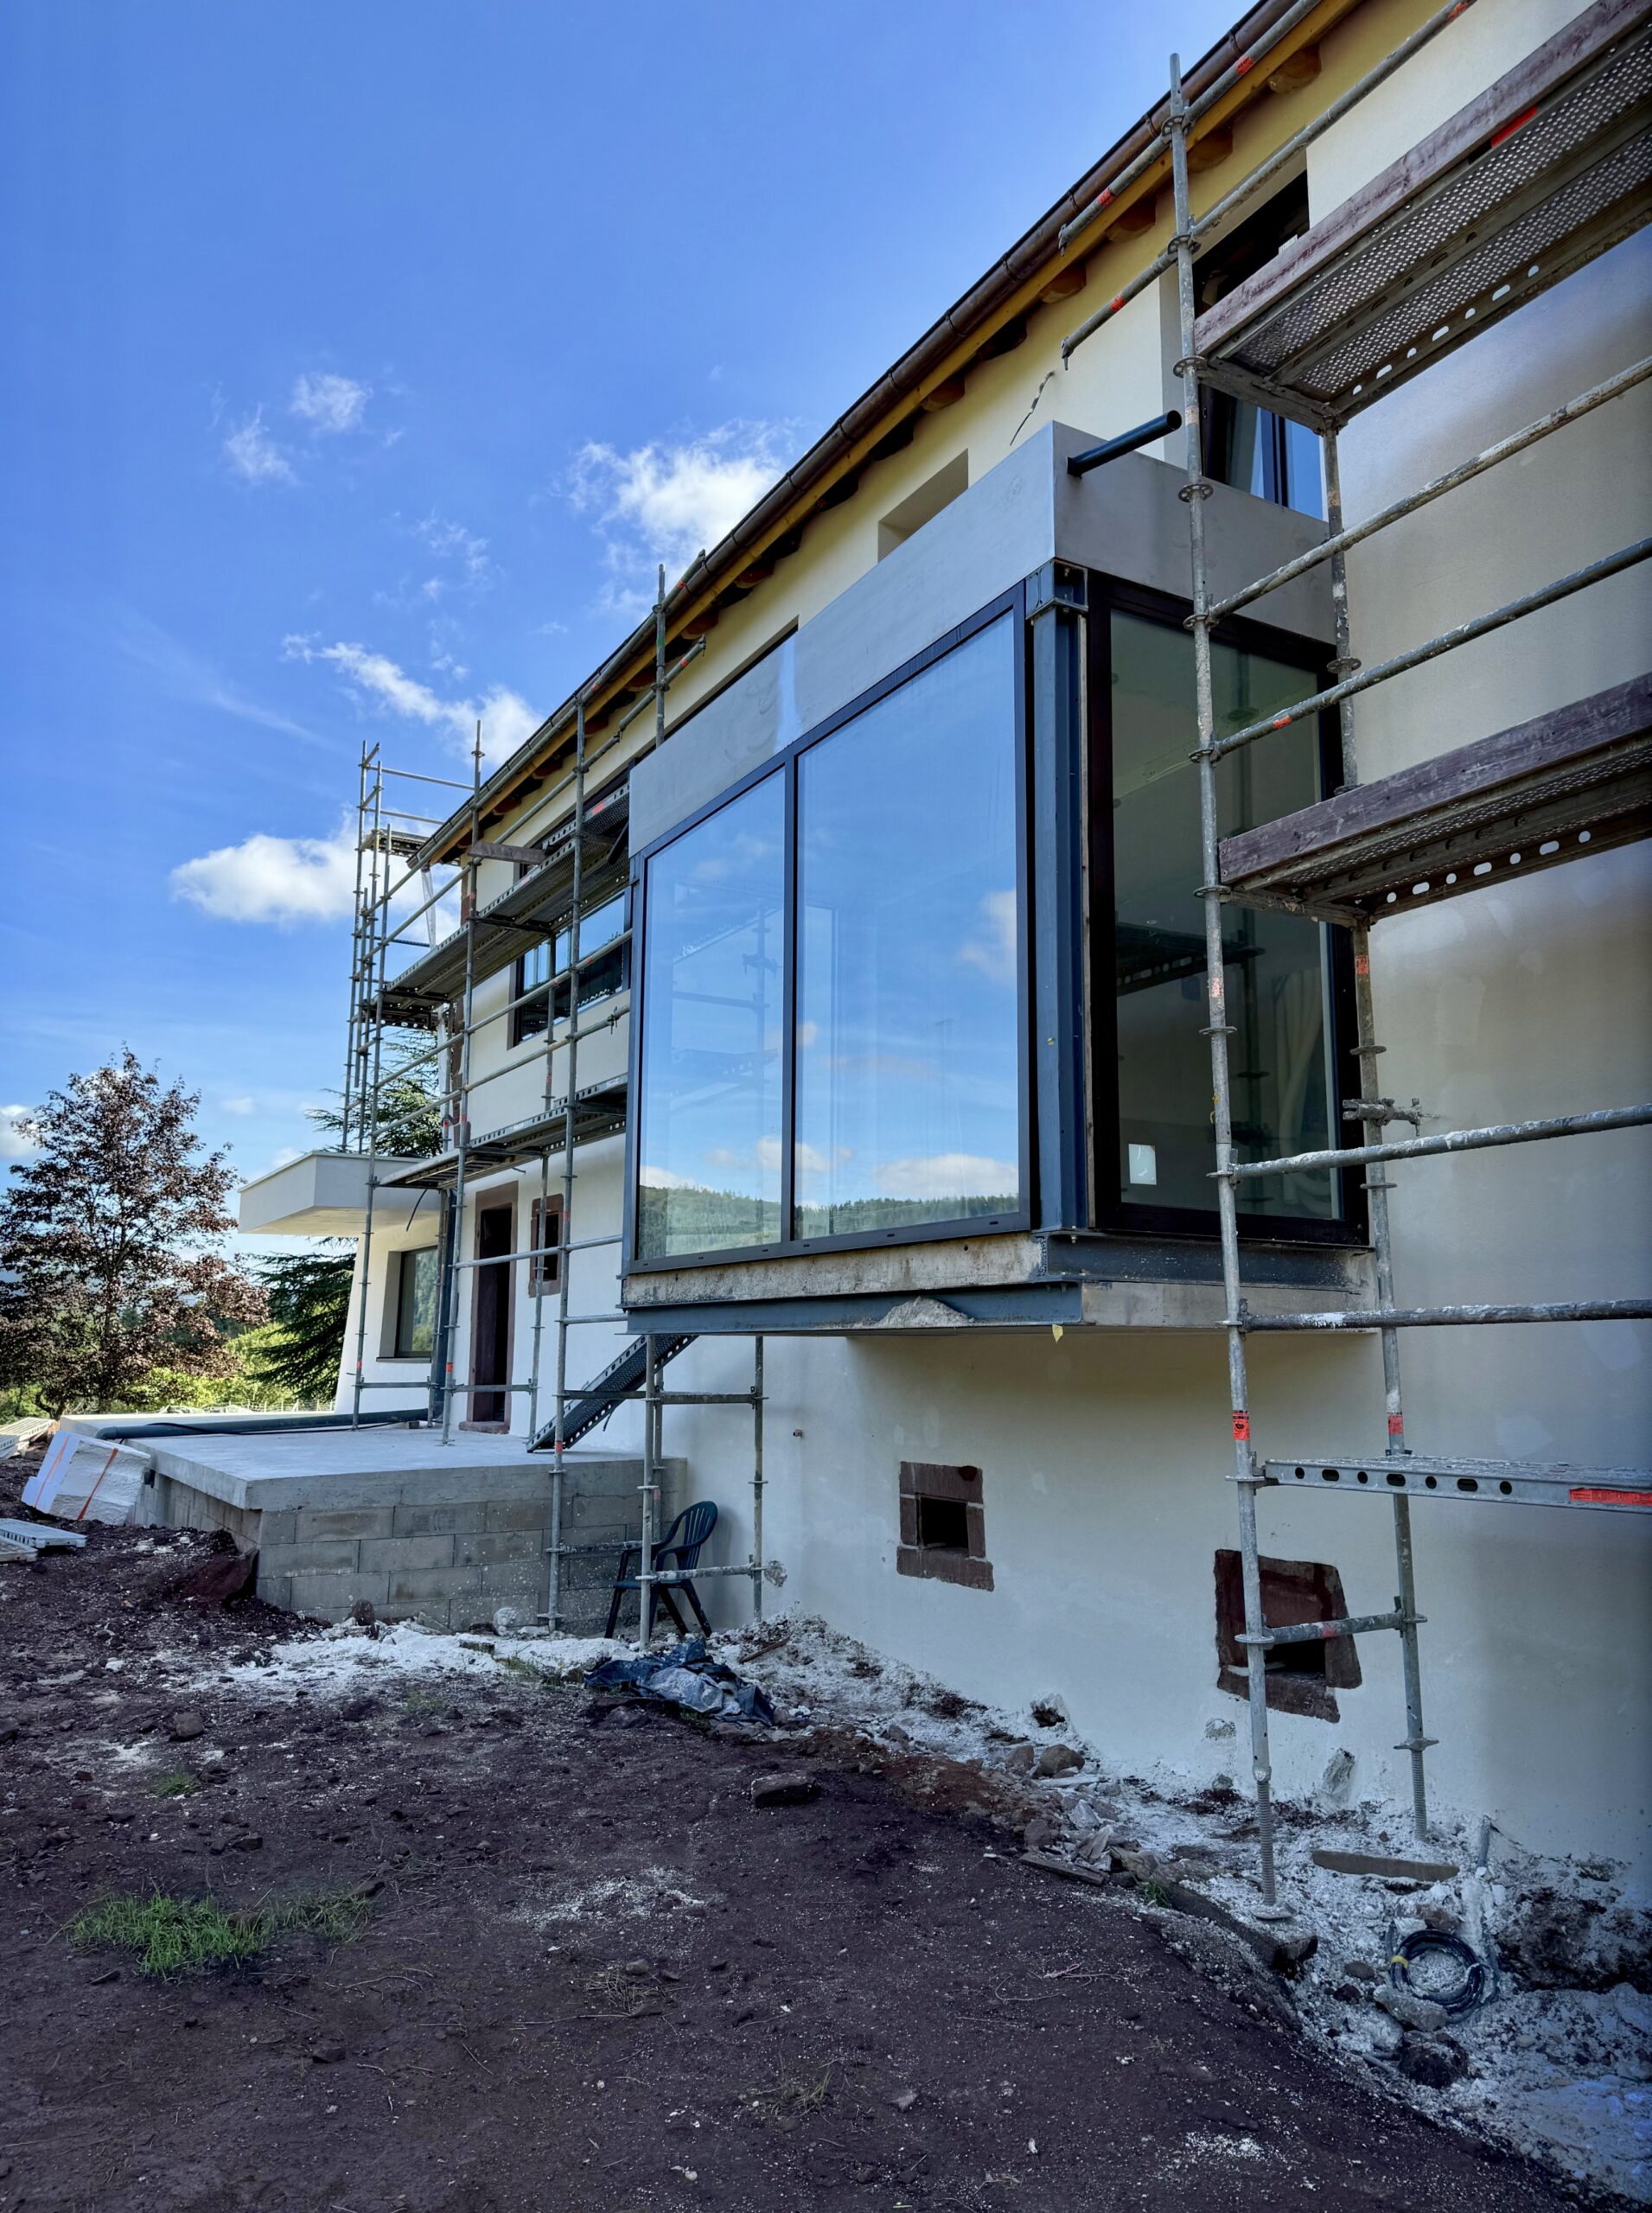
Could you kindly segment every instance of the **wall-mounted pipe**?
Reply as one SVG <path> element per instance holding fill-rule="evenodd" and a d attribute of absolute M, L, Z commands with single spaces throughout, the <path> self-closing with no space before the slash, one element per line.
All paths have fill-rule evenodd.
<path fill-rule="evenodd" d="M 1107 442 L 1070 456 L 1067 464 L 1069 475 L 1080 477 L 1121 456 L 1135 451 L 1181 427 L 1183 418 L 1179 411 L 1171 410 Z"/>

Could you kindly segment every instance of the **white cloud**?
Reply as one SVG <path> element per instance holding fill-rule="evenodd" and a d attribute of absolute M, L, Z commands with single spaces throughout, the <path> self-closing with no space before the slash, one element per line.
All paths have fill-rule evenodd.
<path fill-rule="evenodd" d="M 310 423 L 322 433 L 341 433 L 359 427 L 372 388 L 341 374 L 323 372 L 302 373 L 296 381 L 290 403 L 290 413 Z"/>
<path fill-rule="evenodd" d="M 24 1158 L 35 1153 L 38 1149 L 31 1133 L 32 1108 L 19 1105 L 0 1106 L 0 1158 Z"/>
<path fill-rule="evenodd" d="M 222 847 L 174 868 L 170 879 L 173 894 L 216 918 L 238 922 L 289 924 L 308 922 L 336 922 L 353 912 L 354 892 L 354 842 L 346 825 L 328 839 L 290 838 L 256 832 L 239 845 Z"/>
<path fill-rule="evenodd" d="M 1013 985 L 1017 979 L 1017 924 L 1016 892 L 1012 890 L 989 892 L 980 900 L 980 911 L 985 928 L 984 937 L 965 942 L 957 957 L 964 963 L 973 966 L 995 984 Z"/>
<path fill-rule="evenodd" d="M 495 686 L 480 699 L 445 700 L 387 657 L 352 642 L 320 646 L 303 637 L 290 636 L 284 642 L 287 657 L 331 663 L 358 692 L 391 712 L 443 731 L 456 752 L 468 756 L 474 743 L 476 723 L 481 722 L 483 759 L 494 765 L 509 757 L 536 730 L 539 719 L 521 696 L 505 687 Z"/>
<path fill-rule="evenodd" d="M 883 1164 L 878 1172 L 879 1189 L 887 1196 L 909 1198 L 1006 1196 L 1017 1191 L 1020 1172 L 1014 1163 L 962 1153 L 947 1153 L 894 1160 Z"/>
<path fill-rule="evenodd" d="M 256 1102 L 251 1095 L 242 1095 L 226 1098 L 220 1102 L 223 1111 L 239 1116 L 249 1116 L 256 1113 Z"/>
<path fill-rule="evenodd" d="M 264 427 L 262 407 L 258 408 L 225 438 L 223 450 L 233 470 L 246 482 L 256 484 L 277 482 L 296 482 L 295 474 L 285 456 Z"/>
<path fill-rule="evenodd" d="M 639 1168 L 639 1182 L 642 1187 L 664 1190 L 705 1189 L 707 1186 L 692 1177 L 663 1168 L 644 1164 Z"/>
<path fill-rule="evenodd" d="M 763 1137 L 755 1145 L 742 1148 L 714 1147 L 705 1149 L 701 1157 L 714 1169 L 749 1173 L 754 1169 L 771 1175 L 779 1172 L 782 1163 L 782 1146 L 779 1138 Z M 853 1158 L 852 1147 L 839 1146 L 830 1154 L 800 1140 L 794 1145 L 795 1170 L 800 1178 L 813 1179 L 826 1174 L 833 1164 L 845 1163 Z"/>
<path fill-rule="evenodd" d="M 650 564 L 663 560 L 672 582 L 699 550 L 713 547 L 775 482 L 795 447 L 795 432 L 790 424 L 737 420 L 680 443 L 656 441 L 623 453 L 606 443 L 589 441 L 576 456 L 565 488 L 575 511 L 592 514 L 606 542 L 606 560 L 612 575 L 609 599 L 616 609 L 633 610 L 654 598 Z"/>

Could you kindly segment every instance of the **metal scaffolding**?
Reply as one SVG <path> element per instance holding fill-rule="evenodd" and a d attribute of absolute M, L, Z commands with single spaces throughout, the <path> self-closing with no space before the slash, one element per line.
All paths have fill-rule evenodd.
<path fill-rule="evenodd" d="M 625 1129 L 628 1086 L 623 1071 L 581 1087 L 580 1043 L 615 1030 L 621 1011 L 584 1018 L 580 984 L 590 966 L 630 940 L 628 928 L 586 954 L 580 936 L 586 914 L 624 888 L 628 792 L 619 762 L 609 763 L 609 789 L 593 797 L 591 775 L 651 705 L 654 745 L 663 741 L 668 686 L 705 647 L 698 640 L 668 665 L 667 638 L 671 601 L 661 569 L 655 606 L 653 682 L 596 745 L 590 743 L 584 696 L 577 700 L 572 763 L 539 806 L 554 808 L 554 828 L 536 845 L 505 845 L 482 836 L 481 726 L 469 785 L 386 767 L 376 746 L 364 747 L 360 768 L 348 1027 L 341 1149 L 367 1156 L 367 1192 L 360 1248 L 351 1406 L 359 1424 L 367 1392 L 409 1389 L 405 1380 L 368 1377 L 367 1326 L 373 1299 L 376 1221 L 385 1191 L 440 1194 L 439 1291 L 424 1418 L 451 1444 L 457 1407 L 471 1399 L 527 1400 L 527 1449 L 547 1452 L 550 1508 L 546 1623 L 562 1626 L 565 1560 L 616 1547 L 566 1542 L 564 1524 L 566 1454 L 577 1440 L 628 1401 L 643 1406 L 639 1627 L 647 1640 L 657 1590 L 686 1578 L 655 1564 L 666 1406 L 744 1406 L 753 1414 L 752 1550 L 746 1564 L 695 1569 L 695 1578 L 746 1576 L 762 1616 L 762 1559 L 764 1345 L 755 1338 L 751 1388 L 724 1393 L 666 1390 L 660 1371 L 690 1338 L 637 1340 L 590 1384 L 569 1383 L 571 1332 L 625 1321 L 622 1311 L 577 1311 L 571 1298 L 573 1254 L 621 1247 L 622 1232 L 572 1236 L 578 1146 Z M 456 1374 L 462 1279 L 474 1269 L 526 1265 L 533 1312 L 525 1375 L 511 1355 L 503 1381 L 463 1383 Z M 544 1000 L 541 1110 L 528 1121 L 475 1131 L 472 1109 L 478 1091 L 524 1067 L 515 1059 L 476 1072 L 472 1045 L 484 1031 Z M 538 1167 L 534 1229 L 525 1249 L 498 1255 L 462 1253 L 463 1209 L 480 1182 L 506 1167 L 528 1173 Z M 420 857 L 443 820 L 394 804 L 389 790 L 399 778 L 468 794 L 469 846 L 440 872 Z M 412 1078 L 440 1096 L 442 1147 L 432 1158 L 399 1157 L 387 1094 Z M 548 975 L 479 1012 L 479 986 L 515 968 L 524 946 L 549 942 Z M 478 872 L 487 860 L 516 864 L 518 879 L 503 895 L 482 901 Z M 390 1030 L 431 1035 L 431 1043 L 386 1059 Z M 547 1320 L 554 1383 L 543 1388 Z M 415 957 L 392 973 L 392 955 L 412 947 Z M 457 897 L 456 927 L 439 928 Z"/>
<path fill-rule="evenodd" d="M 1189 143 L 1227 80 L 1190 104 L 1174 57 L 1166 121 L 1176 231 L 1167 252 L 1064 342 L 1066 355 L 1166 270 L 1177 272 L 1189 526 L 1208 1018 L 1233 1459 L 1240 1530 L 1251 1741 L 1265 1899 L 1276 1896 L 1266 1661 L 1282 1645 L 1391 1631 L 1400 1640 L 1414 1827 L 1426 1836 L 1426 1750 L 1410 1500 L 1428 1495 L 1636 1511 L 1652 1504 L 1652 1475 L 1416 1456 L 1407 1444 L 1398 1336 L 1401 1328 L 1647 1317 L 1649 1299 L 1403 1308 L 1396 1304 L 1387 1176 L 1365 1177 L 1377 1304 L 1368 1312 L 1252 1316 L 1244 1300 L 1238 1192 L 1245 1179 L 1303 1170 L 1370 1170 L 1419 1156 L 1486 1149 L 1649 1123 L 1648 1105 L 1388 1142 L 1386 1126 L 1419 1116 L 1380 1095 L 1368 936 L 1373 922 L 1419 897 L 1475 890 L 1543 805 L 1540 867 L 1649 831 L 1645 708 L 1613 724 L 1598 700 L 1571 711 L 1591 729 L 1592 774 L 1579 776 L 1577 731 L 1517 732 L 1520 775 L 1475 764 L 1460 777 L 1443 848 L 1439 793 L 1419 792 L 1381 813 L 1382 839 L 1358 845 L 1347 807 L 1317 830 L 1302 817 L 1290 851 L 1297 878 L 1312 878 L 1311 836 L 1324 838 L 1320 880 L 1304 891 L 1281 859 L 1286 840 L 1247 878 L 1241 863 L 1263 835 L 1223 839 L 1218 811 L 1217 762 L 1279 728 L 1336 710 L 1345 790 L 1357 787 L 1354 701 L 1362 692 L 1627 568 L 1652 550 L 1643 540 L 1366 670 L 1351 653 L 1345 558 L 1349 548 L 1617 397 L 1652 373 L 1643 360 L 1349 529 L 1343 515 L 1336 437 L 1346 420 L 1646 220 L 1648 43 L 1643 11 L 1604 0 L 1464 112 L 1372 185 L 1202 317 L 1196 301 L 1196 253 L 1228 213 L 1464 11 L 1456 0 L 1199 219 L 1191 209 Z M 1280 906 L 1351 931 L 1361 1097 L 1343 1103 L 1364 1142 L 1264 1161 L 1236 1158 L 1222 913 L 1227 902 Z M 1211 596 L 1200 386 L 1219 388 L 1316 430 L 1323 442 L 1328 534 L 1322 545 L 1218 602 Z M 1257 1510 L 1261 1490 L 1292 1482 L 1305 1489 L 1387 1492 L 1392 1502 L 1398 1593 L 1389 1612 L 1284 1627 L 1266 1622 Z M 1364 1466 L 1259 1457 L 1253 1445 L 1247 1347 L 1251 1332 L 1354 1330 L 1379 1334 L 1387 1413 L 1387 1448 Z M 1212 686 L 1212 632 L 1221 617 L 1320 563 L 1330 563 L 1335 628 L 1334 685 L 1264 722 L 1219 736 Z M 1068 229 L 1076 236 L 1149 165 L 1164 146 L 1145 152 Z M 1341 898 L 1329 854 L 1358 851 L 1365 873 L 1344 866 Z M 1597 819 L 1611 834 L 1591 843 Z"/>

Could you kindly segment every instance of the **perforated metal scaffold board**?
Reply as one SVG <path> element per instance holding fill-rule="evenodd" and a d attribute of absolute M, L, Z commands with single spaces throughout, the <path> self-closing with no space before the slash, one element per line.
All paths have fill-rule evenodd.
<path fill-rule="evenodd" d="M 1196 320 L 1195 344 L 1202 379 L 1325 428 L 1346 419 L 1636 230 L 1652 215 L 1652 42 L 1647 0 L 1599 0 Z"/>
<path fill-rule="evenodd" d="M 1221 841 L 1222 880 L 1238 902 L 1287 902 L 1335 921 L 1370 921 L 1477 890 L 1489 879 L 1524 874 L 1644 838 L 1652 831 L 1652 676 L 1643 676 L 1368 784 L 1356 785 L 1305 808 Z"/>

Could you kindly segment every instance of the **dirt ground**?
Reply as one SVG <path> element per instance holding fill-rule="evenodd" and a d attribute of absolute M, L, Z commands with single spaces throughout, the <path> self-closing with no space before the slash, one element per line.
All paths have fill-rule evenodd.
<path fill-rule="evenodd" d="M 1076 1887 L 1029 1871 L 966 1775 L 917 1762 L 896 1773 L 862 1741 L 821 1734 L 775 1745 L 596 1701 L 510 1668 L 432 1692 L 259 1698 L 256 1664 L 226 1687 L 223 1658 L 251 1655 L 295 1625 L 255 1604 L 184 1600 L 172 1587 L 211 1553 L 207 1540 L 94 1529 L 86 1552 L 0 1567 L 0 1856 L 6 2001 L 0 2017 L 0 2213 L 51 2208 L 121 2213 L 655 2213 L 715 2207 L 722 2213 L 1070 2213 L 1117 2208 L 1254 2213 L 1285 2207 L 1515 2213 L 1579 2202 L 1547 2175 L 1377 2095 L 1311 2050 L 1293 2031 L 1289 1990 L 1225 1938 L 1119 1892 Z M 362 1933 L 329 1953 L 308 1936 L 280 1938 L 255 1968 L 160 1982 L 65 1935 L 74 1913 L 107 1894 L 154 1890 L 239 1907 L 350 1889 L 371 1902 Z M 759 1808 L 749 1786 L 779 1768 L 813 1780 L 807 1802 Z M 22 1472 L 11 1463 L 0 1486 L 11 1513 Z"/>

